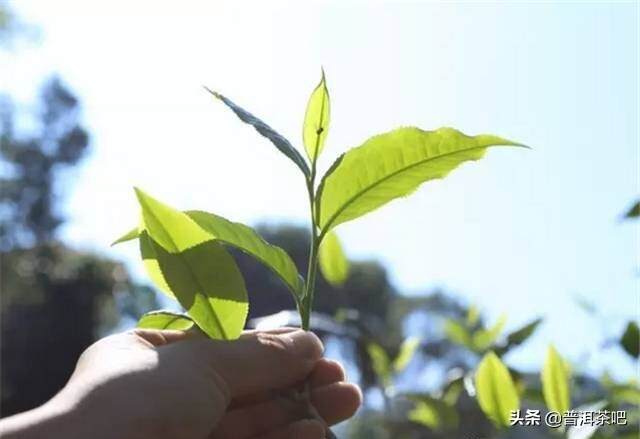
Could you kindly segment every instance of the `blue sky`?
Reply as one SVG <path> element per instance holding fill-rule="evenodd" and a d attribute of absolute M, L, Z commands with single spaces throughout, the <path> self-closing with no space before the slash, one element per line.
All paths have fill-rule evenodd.
<path fill-rule="evenodd" d="M 512 353 L 510 363 L 534 367 L 541 362 L 547 343 L 553 343 L 580 367 L 597 373 L 607 368 L 624 377 L 634 373 L 630 362 L 616 349 L 584 362 L 586 354 L 596 352 L 605 335 L 617 336 L 628 318 L 638 318 L 638 226 L 617 220 L 639 193 L 638 102 L 638 6 L 632 2 L 526 2 L 394 3 L 372 2 L 257 3 L 176 2 L 47 2 L 28 0 L 13 3 L 24 19 L 42 28 L 43 45 L 1 56 L 0 83 L 27 102 L 44 74 L 56 70 L 83 100 L 84 119 L 93 136 L 93 153 L 66 183 L 68 222 L 63 236 L 75 245 L 129 260 L 132 269 L 141 274 L 134 246 L 107 247 L 112 238 L 136 222 L 138 213 L 131 187 L 136 185 L 176 207 L 207 209 L 241 222 L 304 222 L 307 214 L 304 188 L 296 170 L 251 130 L 202 91 L 201 84 L 217 89 L 258 115 L 299 145 L 305 101 L 325 67 L 332 99 L 332 122 L 321 166 L 325 169 L 335 156 L 376 133 L 402 125 L 416 125 L 426 129 L 449 125 L 471 134 L 493 133 L 531 145 L 532 151 L 501 149 L 489 153 L 484 161 L 463 166 L 444 180 L 427 184 L 411 198 L 401 200 L 337 230 L 352 258 L 380 258 L 389 268 L 396 286 L 409 292 L 442 286 L 495 318 L 505 311 L 511 329 L 540 314 L 547 321 L 528 349 Z M 576 294 L 596 303 L 602 317 L 594 321 L 575 305 Z"/>

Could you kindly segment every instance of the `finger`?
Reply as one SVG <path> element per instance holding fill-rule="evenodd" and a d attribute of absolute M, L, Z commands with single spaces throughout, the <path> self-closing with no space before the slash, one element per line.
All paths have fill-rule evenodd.
<path fill-rule="evenodd" d="M 320 359 L 308 377 L 309 385 L 313 388 L 324 386 L 337 382 L 344 381 L 346 377 L 345 371 L 341 364 L 335 361 L 327 359 Z"/>
<path fill-rule="evenodd" d="M 307 377 L 307 381 L 311 388 L 315 388 L 328 385 L 337 382 L 345 380 L 345 373 L 343 368 L 338 362 L 331 360 L 322 358 L 316 362 L 315 367 Z M 264 391 L 240 397 L 234 399 L 228 409 L 233 410 L 243 407 L 260 403 L 272 399 L 273 395 L 273 391 Z"/>
<path fill-rule="evenodd" d="M 339 383 L 319 388 L 311 393 L 311 402 L 318 412 L 328 425 L 332 425 L 343 421 L 353 416 L 362 403 L 362 394 L 360 390 L 356 385 L 349 383 Z"/>
<path fill-rule="evenodd" d="M 136 336 L 156 347 L 183 340 L 191 337 L 192 335 L 188 332 L 177 330 L 157 330 L 153 329 L 133 328 L 132 333 Z"/>
<path fill-rule="evenodd" d="M 257 437 L 256 439 L 324 439 L 325 435 L 325 428 L 319 421 L 313 420 L 301 420 L 292 423 L 282 428 Z"/>
<path fill-rule="evenodd" d="M 321 357 L 323 350 L 322 342 L 313 333 L 301 330 L 294 330 L 285 333 L 262 332 L 253 332 L 245 334 L 238 340 L 230 341 L 192 340 L 195 352 L 205 356 L 204 361 L 210 364 L 227 385 L 231 397 L 238 397 L 270 389 L 282 389 L 290 386 L 306 377 Z"/>
<path fill-rule="evenodd" d="M 216 438 L 233 437 L 239 439 L 251 438 L 257 435 L 285 426 L 290 423 L 308 416 L 304 401 L 300 402 L 295 401 L 291 398 L 277 397 L 251 406 L 229 411 L 220 422 L 216 431 Z M 362 397 L 358 388 L 351 384 L 335 382 L 329 385 L 313 389 L 311 393 L 311 401 L 319 414 L 329 425 L 342 421 L 352 416 L 361 404 Z"/>

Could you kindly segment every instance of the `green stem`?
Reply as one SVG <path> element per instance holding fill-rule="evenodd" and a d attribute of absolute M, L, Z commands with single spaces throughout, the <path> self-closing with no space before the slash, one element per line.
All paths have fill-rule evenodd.
<path fill-rule="evenodd" d="M 307 184 L 310 209 L 311 223 L 311 240 L 309 254 L 309 260 L 308 267 L 301 312 L 302 328 L 307 331 L 310 329 L 310 320 L 313 303 L 315 288 L 315 280 L 317 271 L 319 242 L 316 222 L 314 205 L 315 203 L 315 186 L 316 164 L 315 159 L 312 164 L 311 174 Z"/>

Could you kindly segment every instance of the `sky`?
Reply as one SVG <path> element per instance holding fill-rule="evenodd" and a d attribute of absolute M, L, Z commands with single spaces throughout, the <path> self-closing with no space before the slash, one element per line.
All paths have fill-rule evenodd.
<path fill-rule="evenodd" d="M 306 99 L 325 69 L 332 100 L 332 122 L 320 166 L 323 171 L 340 154 L 371 136 L 407 124 L 427 129 L 451 125 L 469 134 L 492 133 L 530 145 L 532 150 L 498 148 L 482 161 L 464 165 L 444 180 L 427 183 L 417 193 L 336 229 L 349 255 L 355 259 L 380 259 L 388 268 L 395 286 L 409 294 L 442 287 L 466 302 L 478 305 L 492 320 L 506 312 L 511 330 L 540 315 L 546 322 L 526 349 L 515 351 L 507 359 L 511 364 L 538 367 L 550 342 L 579 367 L 596 374 L 607 370 L 620 377 L 634 374 L 632 363 L 615 347 L 596 355 L 605 339 L 619 335 L 628 319 L 640 316 L 638 225 L 620 221 L 620 215 L 639 194 L 639 6 L 633 2 L 268 2 L 149 2 L 102 2 L 21 0 L 12 4 L 23 20 L 40 28 L 43 42 L 1 56 L 0 86 L 27 103 L 47 73 L 58 72 L 83 103 L 83 120 L 92 135 L 92 151 L 81 167 L 65 178 L 65 211 L 69 218 L 62 236 L 75 246 L 126 260 L 133 271 L 143 277 L 135 244 L 109 248 L 111 240 L 137 223 L 139 212 L 132 189 L 134 185 L 176 207 L 208 210 L 245 224 L 289 222 L 306 225 L 306 193 L 298 170 L 253 131 L 202 90 L 202 84 L 219 91 L 269 123 L 299 147 Z M 596 304 L 598 316 L 589 316 L 575 304 L 576 295 Z"/>

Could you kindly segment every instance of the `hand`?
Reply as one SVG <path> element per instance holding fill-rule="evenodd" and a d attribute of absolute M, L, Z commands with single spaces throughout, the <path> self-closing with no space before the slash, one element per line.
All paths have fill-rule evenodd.
<path fill-rule="evenodd" d="M 361 394 L 356 386 L 344 382 L 344 372 L 340 364 L 322 358 L 323 347 L 319 339 L 311 333 L 287 328 L 268 332 L 246 332 L 240 339 L 233 341 L 213 341 L 198 335 L 177 331 L 136 330 L 104 338 L 91 346 L 83 353 L 69 382 L 57 396 L 40 408 L 2 421 L 0 427 L 3 438 L 61 437 L 122 438 L 245 439 L 325 438 L 325 425 L 317 420 L 308 420 L 291 399 L 279 396 L 307 380 L 311 388 L 311 401 L 322 418 L 330 425 L 352 416 L 361 403 Z"/>

